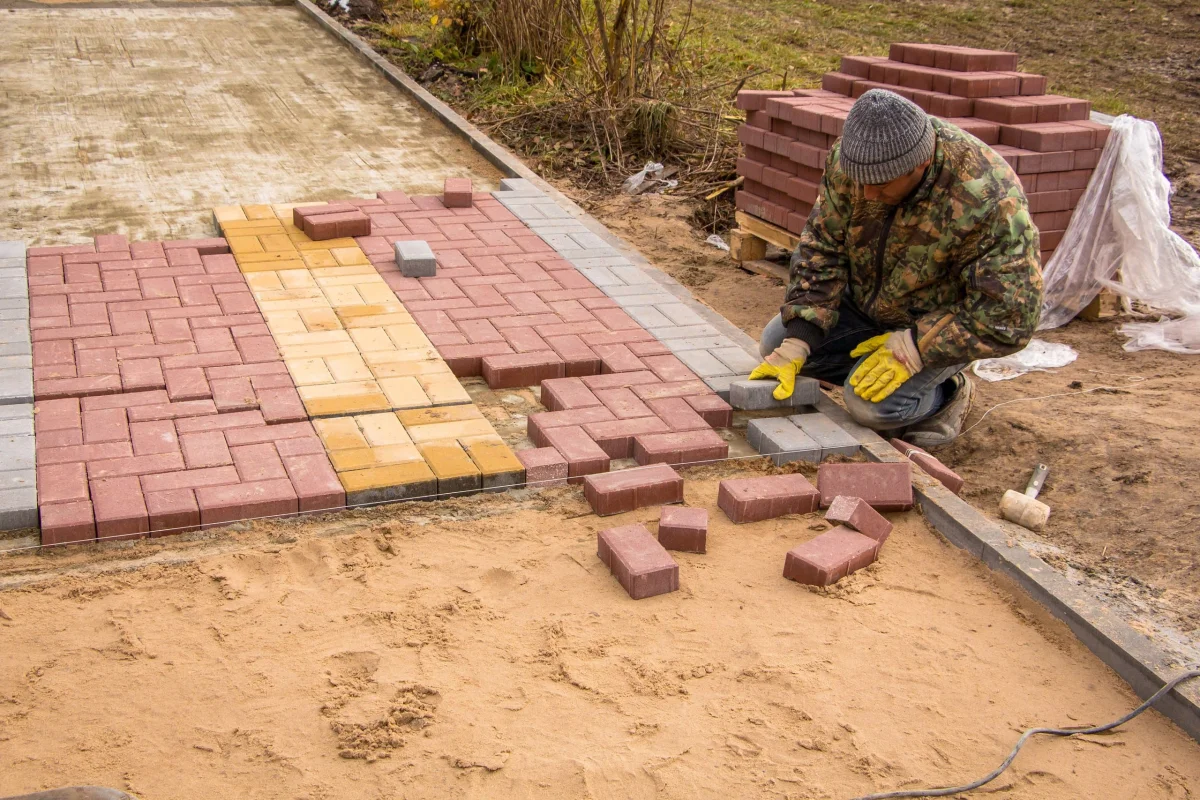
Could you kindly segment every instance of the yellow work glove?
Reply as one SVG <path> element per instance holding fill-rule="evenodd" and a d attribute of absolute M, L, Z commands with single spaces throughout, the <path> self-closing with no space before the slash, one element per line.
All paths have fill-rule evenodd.
<path fill-rule="evenodd" d="M 787 338 L 749 375 L 749 380 L 776 378 L 780 385 L 772 392 L 776 400 L 785 400 L 793 394 L 796 377 L 810 353 L 808 344 L 801 339 Z"/>
<path fill-rule="evenodd" d="M 907 329 L 873 337 L 859 344 L 849 355 L 855 358 L 870 354 L 850 377 L 850 384 L 857 396 L 874 403 L 878 403 L 889 396 L 906 381 L 923 369 L 920 353 L 913 340 L 911 330 Z"/>

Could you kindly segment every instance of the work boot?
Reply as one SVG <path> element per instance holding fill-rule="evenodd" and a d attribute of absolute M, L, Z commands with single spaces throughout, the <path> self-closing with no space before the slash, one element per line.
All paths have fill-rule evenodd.
<path fill-rule="evenodd" d="M 973 384 L 964 373 L 959 373 L 947 381 L 949 396 L 939 411 L 926 419 L 907 427 L 901 437 L 903 441 L 921 448 L 926 449 L 947 445 L 958 437 L 969 414 L 974 397 L 975 389 Z"/>

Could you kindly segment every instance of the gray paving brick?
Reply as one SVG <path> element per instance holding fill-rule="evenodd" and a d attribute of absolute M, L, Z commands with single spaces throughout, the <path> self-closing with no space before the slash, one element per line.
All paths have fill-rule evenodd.
<path fill-rule="evenodd" d="M 657 285 L 653 278 L 644 270 L 627 262 L 626 266 L 618 267 L 614 268 L 614 272 L 619 275 L 626 284 L 633 285 L 643 284 L 649 286 L 655 286 Z"/>
<path fill-rule="evenodd" d="M 646 306 L 654 306 L 671 300 L 672 296 L 664 292 L 663 293 L 620 295 L 610 293 L 610 297 L 617 301 L 619 305 L 623 307 Z M 635 287 L 624 286 L 611 288 L 630 289 L 639 289 L 643 290 L 650 288 L 639 284 Z"/>
<path fill-rule="evenodd" d="M 586 232 L 587 228 L 583 224 L 576 221 L 568 220 L 536 220 L 531 220 L 527 223 L 528 227 L 540 235 L 555 234 L 570 234 L 580 232 Z"/>
<path fill-rule="evenodd" d="M 602 288 L 615 285 L 624 285 L 619 278 L 608 267 L 600 266 L 594 267 L 580 267 L 579 271 L 583 274 L 595 285 Z"/>
<path fill-rule="evenodd" d="M 32 421 L 33 417 L 33 406 L 31 402 L 26 404 L 16 404 L 0 407 L 0 420 L 13 419 L 27 419 Z"/>
<path fill-rule="evenodd" d="M 23 528 L 34 527 L 38 526 L 38 517 L 36 497 L 36 489 L 31 487 L 0 490 L 0 530 L 15 530 Z"/>
<path fill-rule="evenodd" d="M 23 277 L 18 278 L 6 278 L 0 279 L 0 296 L 17 297 L 28 297 L 28 287 L 26 279 Z"/>
<path fill-rule="evenodd" d="M 733 382 L 741 379 L 741 376 L 733 375 L 726 375 L 724 376 L 717 376 L 703 379 L 707 386 L 727 402 L 729 401 L 730 387 Z"/>
<path fill-rule="evenodd" d="M 24 404 L 33 402 L 33 382 L 31 369 L 6 369 L 0 371 L 0 404 Z"/>
<path fill-rule="evenodd" d="M 0 471 L 0 491 L 16 488 L 36 488 L 36 471 L 32 469 L 24 469 L 22 470 L 10 470 Z"/>
<path fill-rule="evenodd" d="M 500 188 L 501 192 L 523 196 L 543 196 L 543 193 L 532 183 L 526 179 L 516 178 L 505 178 L 500 181 Z"/>
<path fill-rule="evenodd" d="M 30 340 L 26 339 L 22 341 L 10 342 L 0 341 L 0 355 L 10 355 L 31 354 L 31 345 Z"/>
<path fill-rule="evenodd" d="M 674 298 L 674 296 L 662 289 L 642 284 L 630 285 L 622 283 L 620 284 L 615 284 L 611 287 L 604 287 L 605 293 L 614 298 L 629 296 L 645 296 L 652 295 L 664 298 L 662 302 L 666 302 Z"/>
<path fill-rule="evenodd" d="M 23 258 L 0 258 L 0 270 L 15 270 L 20 272 L 23 277 L 26 273 L 26 260 Z"/>
<path fill-rule="evenodd" d="M 588 249 L 611 248 L 612 246 L 608 241 L 596 234 L 585 229 L 585 232 L 573 233 L 572 237 L 581 248 Z"/>
<path fill-rule="evenodd" d="M 7 470 L 30 470 L 35 469 L 34 436 L 5 436 L 0 438 L 0 461 Z"/>
<path fill-rule="evenodd" d="M 798 427 L 786 418 L 765 418 L 750 421 L 747 427 L 747 440 L 760 454 L 770 456 L 776 465 L 799 461 L 819 463 L 822 453 L 820 445 Z"/>
<path fill-rule="evenodd" d="M 733 342 L 725 336 L 717 335 L 718 336 L 695 337 L 671 339 L 666 342 L 667 346 L 675 353 L 688 350 L 712 350 L 735 346 Z"/>
<path fill-rule="evenodd" d="M 0 342 L 30 341 L 30 332 L 28 324 L 18 320 L 9 320 L 0 322 Z"/>
<path fill-rule="evenodd" d="M 661 313 L 656 306 L 631 306 L 625 309 L 629 315 L 645 328 L 650 329 L 659 327 L 672 325 L 672 321 Z"/>
<path fill-rule="evenodd" d="M 660 340 L 665 341 L 669 339 L 692 337 L 713 336 L 718 335 L 717 329 L 710 325 L 690 325 L 688 326 L 678 326 L 664 327 L 651 329 L 650 333 Z"/>
<path fill-rule="evenodd" d="M 676 357 L 700 377 L 705 378 L 731 374 L 729 368 L 723 363 L 705 350 L 689 350 L 676 353 Z"/>
<path fill-rule="evenodd" d="M 0 308 L 0 320 L 28 320 L 28 307 L 24 308 Z"/>
<path fill-rule="evenodd" d="M 402 274 L 406 277 L 414 278 L 425 277 L 432 277 L 436 275 L 436 260 L 433 252 L 428 243 L 422 239 L 412 241 L 398 241 L 394 243 L 395 261 Z"/>
<path fill-rule="evenodd" d="M 546 219 L 572 219 L 573 217 L 570 212 L 562 208 L 551 200 L 546 199 L 542 199 L 535 204 L 535 208 L 539 211 L 542 217 Z"/>
<path fill-rule="evenodd" d="M 25 258 L 26 254 L 25 244 L 21 241 L 0 241 L 0 258 Z"/>
<path fill-rule="evenodd" d="M 775 399 L 772 395 L 779 382 L 773 380 L 740 380 L 732 383 L 729 403 L 737 410 L 763 410 L 813 405 L 820 399 L 819 382 L 809 378 L 798 377 L 791 397 L 781 401 Z"/>
<path fill-rule="evenodd" d="M 610 269 L 630 266 L 630 262 L 625 258 L 617 254 L 616 251 L 611 251 L 613 255 L 603 256 L 597 256 L 581 257 L 573 256 L 569 259 L 575 267 L 582 270 L 588 268 L 603 268 Z M 583 251 L 581 252 L 593 253 L 598 252 L 594 250 Z"/>
<path fill-rule="evenodd" d="M 576 252 L 583 250 L 580 246 L 570 234 L 564 233 L 547 233 L 539 231 L 540 237 L 561 254 Z"/>
<path fill-rule="evenodd" d="M 834 455 L 854 456 L 859 452 L 860 446 L 856 439 L 827 416 L 818 412 L 789 416 L 791 422 L 799 427 L 821 446 L 822 458 Z"/>
<path fill-rule="evenodd" d="M 13 298 L 0 298 L 0 309 L 24 309 L 27 311 L 29 306 L 29 302 L 28 298 L 17 297 Z"/>
<path fill-rule="evenodd" d="M 31 355 L 20 354 L 12 355 L 0 356 L 0 370 L 13 369 L 25 369 L 32 370 L 32 359 Z"/>
<path fill-rule="evenodd" d="M 34 431 L 32 415 L 27 416 L 16 416 L 8 418 L 0 418 L 0 437 L 34 436 Z M 10 404 L 9 407 L 27 405 L 29 404 Z"/>
<path fill-rule="evenodd" d="M 699 325 L 708 324 L 706 320 L 686 305 L 676 300 L 676 302 L 659 306 L 659 310 L 676 325 Z"/>
<path fill-rule="evenodd" d="M 722 361 L 732 372 L 747 375 L 760 363 L 759 359 L 749 354 L 741 348 L 736 346 L 730 346 L 711 350 L 712 355 Z"/>
<path fill-rule="evenodd" d="M 504 203 L 510 211 L 523 221 L 527 221 L 533 219 L 545 219 L 545 216 L 530 202 L 523 200 L 519 202 L 512 201 Z"/>

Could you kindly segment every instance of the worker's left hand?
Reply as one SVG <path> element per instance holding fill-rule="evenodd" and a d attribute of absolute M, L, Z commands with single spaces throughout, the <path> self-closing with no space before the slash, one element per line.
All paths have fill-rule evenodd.
<path fill-rule="evenodd" d="M 905 382 L 923 369 L 920 353 L 913 340 L 911 330 L 907 329 L 877 336 L 862 342 L 850 354 L 852 358 L 870 354 L 850 377 L 850 384 L 857 396 L 874 403 L 884 400 Z"/>

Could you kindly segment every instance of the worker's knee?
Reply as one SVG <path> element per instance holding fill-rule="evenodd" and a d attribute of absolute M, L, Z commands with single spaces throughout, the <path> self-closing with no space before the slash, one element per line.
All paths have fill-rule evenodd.
<path fill-rule="evenodd" d="M 776 314 L 767 324 L 764 328 L 759 343 L 760 354 L 764 359 L 780 346 L 786 336 L 786 328 L 779 314 Z"/>
<path fill-rule="evenodd" d="M 848 381 L 844 385 L 843 394 L 846 410 L 856 422 L 873 430 L 884 431 L 903 427 L 912 424 L 929 415 L 928 409 L 923 408 L 922 398 L 906 394 L 899 391 L 877 403 L 866 400 L 857 396 Z"/>

